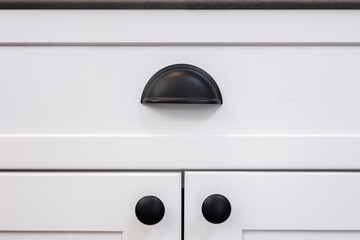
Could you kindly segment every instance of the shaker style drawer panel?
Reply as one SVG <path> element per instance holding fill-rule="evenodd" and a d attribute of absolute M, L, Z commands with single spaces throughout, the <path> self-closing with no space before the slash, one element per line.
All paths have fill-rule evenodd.
<path fill-rule="evenodd" d="M 136 240 L 145 238 L 150 240 L 167 239 L 180 240 L 181 193 L 181 181 L 179 173 L 134 173 L 97 172 L 4 172 L 0 174 L 0 186 L 2 193 L 0 200 L 0 240 L 54 239 L 59 240 L 67 239 L 114 240 Z"/>
<path fill-rule="evenodd" d="M 360 168 L 358 159 L 359 155 L 360 113 L 359 109 L 360 47 L 355 46 L 154 46 L 0 46 L 0 146 L 1 168 L 35 169 L 40 168 L 109 168 L 135 168 L 139 166 L 145 168 L 253 168 Z M 140 104 L 140 100 L 145 85 L 158 70 L 176 63 L 192 64 L 206 71 L 217 83 L 221 92 L 223 105 Z M 169 160 L 168 153 L 175 151 L 179 152 Z M 218 157 L 227 160 L 219 162 Z"/>
<path fill-rule="evenodd" d="M 302 46 L 274 47 L 205 47 L 99 47 L 36 47 L 0 47 L 0 114 L 0 133 L 85 133 L 196 134 L 283 133 L 360 133 L 360 111 L 358 110 L 360 79 L 360 47 L 308 47 Z M 164 67 L 176 63 L 187 63 L 198 66 L 208 72 L 218 84 L 223 98 L 223 105 L 207 106 L 154 106 L 140 104 L 141 95 L 146 83 L 156 72 Z"/>
<path fill-rule="evenodd" d="M 360 195 L 358 190 L 360 186 L 360 174 L 356 172 L 257 172 L 250 171 L 246 172 L 186 172 L 185 177 L 185 240 L 216 239 L 225 238 L 229 240 L 284 240 L 322 240 L 326 239 L 337 240 L 351 240 L 360 238 Z"/>

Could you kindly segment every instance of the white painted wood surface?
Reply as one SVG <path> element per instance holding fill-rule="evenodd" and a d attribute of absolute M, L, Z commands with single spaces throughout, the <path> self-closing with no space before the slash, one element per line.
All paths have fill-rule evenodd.
<path fill-rule="evenodd" d="M 0 234 L 0 239 L 3 240 L 124 240 L 122 232 L 75 232 L 60 232 L 48 231 L 42 232 L 30 231 L 6 232 L 2 231 Z"/>
<path fill-rule="evenodd" d="M 360 70 L 360 10 L 299 11 L 293 10 L 225 10 L 200 11 L 178 10 L 70 10 L 28 10 L 1 10 L 0 16 L 0 169 L 255 169 L 360 169 L 360 112 L 359 108 Z M 180 173 L 72 172 L 0 172 L 0 179 L 0 240 L 70 239 L 113 240 L 181 240 L 181 190 Z M 360 238 L 359 172 L 187 172 L 185 182 L 185 240 L 219 239 L 234 240 L 352 240 Z M 199 66 L 215 78 L 223 94 L 223 106 L 140 105 L 140 95 L 148 79 L 159 69 L 174 63 L 187 63 Z M 211 225 L 202 218 L 200 209 L 203 200 L 212 193 L 222 193 L 230 199 L 233 209 L 230 219 L 222 225 Z M 165 203 L 166 217 L 156 226 L 143 226 L 134 215 L 135 204 L 143 195 L 156 195 Z"/>
<path fill-rule="evenodd" d="M 104 239 L 131 240 L 145 239 L 154 240 L 166 240 L 171 239 L 180 240 L 181 218 L 181 184 L 180 173 L 150 173 L 80 172 L 1 172 L 0 176 L 0 187 L 2 191 L 0 202 L 0 240 L 12 239 L 16 240 L 41 239 L 83 239 L 100 240 Z M 138 200 L 147 195 L 154 195 L 162 200 L 165 206 L 165 215 L 161 222 L 152 226 L 148 226 L 139 222 L 135 215 L 135 206 Z"/>
<path fill-rule="evenodd" d="M 279 169 L 360 169 L 360 136 L 323 135 L 264 136 L 260 135 L 228 136 L 154 136 L 150 135 L 146 136 L 129 135 L 121 136 L 57 136 L 5 136 L 0 137 L 0 150 L 1 158 L 0 165 L 2 169 L 149 169 Z"/>
<path fill-rule="evenodd" d="M 326 231 L 275 231 L 259 230 L 257 231 L 243 231 L 243 239 L 248 240 L 358 240 L 360 237 L 360 231 L 332 231 L 334 230 Z"/>
<path fill-rule="evenodd" d="M 360 10 L 237 10 L 69 10 L 25 10 L 1 10 L 0 15 L 1 43 L 33 42 L 37 43 L 48 42 L 52 43 L 61 42 L 75 42 L 92 43 L 96 42 L 113 43 L 184 43 L 188 42 L 217 43 L 267 43 L 271 42 L 292 43 L 329 43 L 333 42 L 344 43 L 358 43 L 360 39 L 359 27 L 360 23 Z"/>
<path fill-rule="evenodd" d="M 360 174 L 355 172 L 255 172 L 186 172 L 185 177 L 185 240 L 213 240 L 217 239 L 236 240 L 280 240 L 284 239 L 291 240 L 328 240 L 347 240 L 360 239 L 360 204 L 360 195 L 358 190 L 360 186 Z M 231 203 L 232 211 L 228 220 L 221 224 L 211 224 L 204 219 L 201 212 L 201 207 L 204 199 L 212 194 L 223 194 Z"/>
<path fill-rule="evenodd" d="M 64 133 L 159 134 L 197 135 L 204 134 L 235 134 L 322 133 L 331 134 L 344 133 L 349 134 L 360 133 L 359 91 L 360 87 L 360 47 L 255 47 L 125 47 L 0 47 L 0 133 L 41 134 Z M 140 98 L 145 85 L 153 74 L 164 67 L 175 63 L 186 63 L 198 66 L 207 71 L 217 82 L 223 95 L 224 105 L 140 105 Z"/>
<path fill-rule="evenodd" d="M 352 46 L 236 46 L 202 46 L 194 47 L 166 46 L 131 47 L 127 46 L 67 47 L 16 47 L 2 46 L 0 50 L 0 158 L 0 168 L 58 168 L 97 169 L 112 168 L 155 169 L 184 168 L 222 169 L 247 168 L 287 169 L 292 168 L 312 169 L 317 168 L 331 169 L 360 168 L 359 156 L 360 112 L 359 107 L 360 47 Z M 220 106 L 192 105 L 140 105 L 140 96 L 147 81 L 159 69 L 174 63 L 188 63 L 196 65 L 209 72 L 217 82 L 223 94 L 224 104 Z"/>

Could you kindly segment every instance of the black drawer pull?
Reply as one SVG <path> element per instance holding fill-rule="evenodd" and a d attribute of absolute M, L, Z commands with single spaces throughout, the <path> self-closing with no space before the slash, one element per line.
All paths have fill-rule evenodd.
<path fill-rule="evenodd" d="M 222 104 L 222 97 L 219 89 L 214 79 L 205 71 L 195 66 L 187 64 L 175 64 L 162 69 L 153 75 L 144 88 L 141 99 L 141 103 L 171 103 L 194 104 Z"/>

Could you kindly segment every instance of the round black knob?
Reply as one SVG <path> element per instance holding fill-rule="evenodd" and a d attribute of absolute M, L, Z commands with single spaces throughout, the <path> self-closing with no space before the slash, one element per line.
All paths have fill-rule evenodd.
<path fill-rule="evenodd" d="M 215 194 L 211 195 L 205 199 L 202 205 L 202 212 L 205 219 L 211 223 L 216 224 L 222 223 L 226 221 L 229 217 L 231 212 L 231 205 L 228 199 L 225 197 L 219 194 Z"/>
<path fill-rule="evenodd" d="M 158 198 L 154 196 L 145 196 L 138 201 L 135 208 L 135 213 L 139 221 L 147 225 L 152 225 L 156 224 L 160 222 L 164 216 L 165 212 L 165 208 L 163 202 Z"/>

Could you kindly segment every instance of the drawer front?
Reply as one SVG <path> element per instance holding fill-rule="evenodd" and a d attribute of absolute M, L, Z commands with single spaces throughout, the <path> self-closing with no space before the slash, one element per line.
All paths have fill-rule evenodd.
<path fill-rule="evenodd" d="M 4 173 L 0 174 L 0 187 L 3 193 L 0 202 L 1 217 L 0 222 L 0 239 L 26 240 L 31 239 L 82 239 L 101 240 L 105 239 L 114 240 L 132 240 L 143 239 L 145 235 L 147 239 L 180 239 L 181 219 L 181 181 L 179 173 L 126 173 L 104 172 L 13 172 Z M 162 201 L 165 208 L 165 214 L 160 222 L 151 226 L 143 224 L 137 219 L 135 211 L 138 201 L 146 196 L 155 196 Z"/>
<path fill-rule="evenodd" d="M 86 47 L 10 47 L 2 46 L 0 50 L 1 77 L 0 86 L 0 109 L 2 116 L 0 120 L 0 133 L 5 134 L 77 133 L 148 134 L 191 134 L 195 135 L 214 134 L 315 134 L 360 133 L 360 111 L 358 105 L 360 98 L 358 94 L 360 73 L 360 47 L 354 46 L 331 47 L 291 46 L 248 46 L 150 47 L 112 46 Z M 145 85 L 152 75 L 162 68 L 175 63 L 189 63 L 200 67 L 206 71 L 216 80 L 223 95 L 224 105 L 206 106 L 140 105 L 140 98 Z"/>
<path fill-rule="evenodd" d="M 360 186 L 360 174 L 355 172 L 250 172 L 186 172 L 185 177 L 185 239 L 192 240 L 207 239 L 207 240 L 223 238 L 229 240 L 241 239 L 246 240 L 269 240 L 282 239 L 295 240 L 302 239 L 321 240 L 325 239 L 338 240 L 347 240 L 360 239 L 360 195 L 358 190 Z M 207 216 L 209 209 L 203 207 L 204 200 L 215 193 L 225 197 L 230 202 L 231 208 L 230 216 L 223 222 L 219 224 L 210 223 L 204 218 L 203 213 Z M 218 213 L 220 217 L 227 212 L 221 207 Z M 223 206 L 219 199 L 214 206 Z"/>
<path fill-rule="evenodd" d="M 0 149 L 2 159 L 0 168 L 136 168 L 140 165 L 144 168 L 266 168 L 359 168 L 359 155 L 360 114 L 359 107 L 360 47 L 355 46 L 73 46 L 1 46 L 0 51 L 0 114 Z M 157 70 L 175 63 L 189 63 L 200 67 L 206 71 L 216 80 L 223 95 L 223 105 L 173 105 L 140 104 L 140 97 L 146 83 Z M 179 154 L 169 159 L 169 153 L 182 149 Z M 218 158 L 226 160 L 219 163 Z"/>

